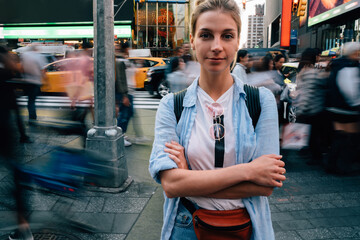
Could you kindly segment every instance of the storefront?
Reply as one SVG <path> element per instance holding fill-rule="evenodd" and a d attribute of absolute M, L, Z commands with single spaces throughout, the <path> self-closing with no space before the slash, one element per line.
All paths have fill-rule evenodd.
<path fill-rule="evenodd" d="M 309 14 L 308 25 L 310 31 L 317 35 L 316 46 L 324 50 L 341 47 L 344 43 L 354 41 L 360 41 L 360 0 L 340 0 L 332 1 L 332 3 L 326 3 L 326 1 L 311 0 L 309 1 L 308 16 Z"/>
<path fill-rule="evenodd" d="M 348 21 L 348 22 L 341 25 L 334 26 L 333 28 L 327 29 L 322 31 L 322 43 L 321 48 L 324 49 L 329 49 L 337 47 L 340 47 L 343 43 L 348 42 L 355 41 L 360 42 L 360 30 L 359 32 L 360 26 L 360 17 L 359 19 L 353 20 Z"/>
<path fill-rule="evenodd" d="M 166 57 L 172 55 L 174 50 L 177 46 L 181 46 L 184 41 L 189 41 L 189 0 L 179 0 L 175 1 L 159 0 L 149 0 L 143 1 L 135 0 L 135 27 L 134 32 L 133 47 L 141 49 L 146 48 L 151 49 L 152 55 Z"/>
<path fill-rule="evenodd" d="M 82 41 L 92 41 L 94 36 L 93 23 L 93 0 L 70 0 L 54 1 L 34 0 L 30 1 L 26 0 L 12 1 L 0 0 L 1 4 L 0 13 L 0 39 L 7 41 L 12 48 L 23 45 L 28 42 L 39 41 L 51 44 L 51 42 L 61 43 L 72 45 L 81 44 Z M 134 16 L 134 0 L 114 0 L 114 38 L 121 41 L 127 41 L 132 39 L 131 28 Z"/>

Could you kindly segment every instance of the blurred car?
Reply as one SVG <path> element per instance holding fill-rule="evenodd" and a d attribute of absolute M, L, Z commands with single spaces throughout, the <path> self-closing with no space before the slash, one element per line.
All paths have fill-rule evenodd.
<path fill-rule="evenodd" d="M 56 61 L 49 64 L 44 67 L 45 75 L 43 79 L 43 84 L 40 90 L 44 93 L 58 93 L 62 94 L 66 93 L 66 86 L 70 84 L 74 84 L 79 83 L 82 79 L 82 73 L 77 66 L 78 66 L 80 58 L 67 58 L 60 60 Z M 93 59 L 90 60 L 93 61 Z"/>
<path fill-rule="evenodd" d="M 131 57 L 127 59 L 136 67 L 136 69 L 134 78 L 135 84 L 135 88 L 139 89 L 143 89 L 145 87 L 144 83 L 147 78 L 147 74 L 149 70 L 149 68 L 153 67 L 162 66 L 166 66 L 166 64 L 168 60 L 163 58 L 147 57 Z"/>
<path fill-rule="evenodd" d="M 145 81 L 145 89 L 152 95 L 156 95 L 161 98 L 168 94 L 170 91 L 170 89 L 167 82 L 166 81 L 166 72 L 168 68 L 167 64 L 166 66 L 162 66 L 154 67 L 150 68 L 148 72 L 147 73 L 147 78 Z"/>
<path fill-rule="evenodd" d="M 282 54 L 284 57 L 285 55 L 285 59 L 288 60 L 288 55 L 286 50 L 273 48 L 245 48 L 242 50 L 246 50 L 253 60 L 257 60 L 263 57 L 268 54 L 271 54 L 273 57 L 278 54 Z"/>
<path fill-rule="evenodd" d="M 44 67 L 45 74 L 45 78 L 43 80 L 43 85 L 41 91 L 45 93 L 66 93 L 66 86 L 71 83 L 75 84 L 82 80 L 82 74 L 78 66 L 80 58 L 66 58 L 50 63 Z M 128 60 L 136 67 L 135 76 L 134 74 L 135 87 L 140 89 L 144 88 L 144 83 L 147 77 L 147 73 L 150 68 L 156 66 L 166 66 L 167 59 L 160 58 L 144 57 L 133 57 Z"/>
<path fill-rule="evenodd" d="M 168 65 L 166 66 L 162 66 L 150 68 L 147 75 L 148 76 L 145 82 L 145 89 L 152 95 L 156 95 L 161 98 L 163 97 L 172 91 L 168 82 L 166 78 L 166 75 L 169 67 Z M 200 75 L 200 64 L 197 62 L 191 62 L 190 64 L 186 64 L 186 66 L 184 70 L 183 70 L 187 78 L 187 81 L 189 85 Z"/>

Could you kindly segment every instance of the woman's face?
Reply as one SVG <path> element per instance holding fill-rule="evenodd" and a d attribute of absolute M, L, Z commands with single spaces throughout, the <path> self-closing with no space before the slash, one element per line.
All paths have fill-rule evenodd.
<path fill-rule="evenodd" d="M 230 14 L 219 11 L 208 11 L 201 14 L 197 20 L 196 27 L 195 36 L 190 36 L 192 48 L 196 52 L 196 56 L 203 69 L 209 72 L 221 72 L 229 68 L 230 65 L 234 58 L 238 48 L 239 42 L 238 32 L 236 23 L 233 19 Z"/>
<path fill-rule="evenodd" d="M 285 61 L 285 58 L 279 58 L 281 59 L 277 62 L 275 62 L 275 69 L 277 70 L 281 70 L 282 67 Z"/>

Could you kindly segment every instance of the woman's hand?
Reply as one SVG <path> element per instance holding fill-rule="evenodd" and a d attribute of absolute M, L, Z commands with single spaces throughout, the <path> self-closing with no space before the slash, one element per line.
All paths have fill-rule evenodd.
<path fill-rule="evenodd" d="M 174 141 L 171 141 L 171 143 L 165 143 L 165 146 L 168 147 L 163 150 L 168 153 L 169 153 L 169 157 L 176 163 L 179 169 L 188 169 L 187 161 L 186 160 L 184 151 L 184 147 L 180 145 L 180 144 Z"/>
<path fill-rule="evenodd" d="M 274 154 L 270 154 L 268 155 L 264 155 L 256 159 L 249 163 L 249 166 L 251 166 L 251 171 L 249 172 L 250 176 L 250 181 L 260 185 L 272 187 L 282 187 L 282 181 L 286 181 L 286 177 L 284 175 L 286 172 L 285 167 L 284 169 L 285 163 L 280 160 L 282 156 Z"/>

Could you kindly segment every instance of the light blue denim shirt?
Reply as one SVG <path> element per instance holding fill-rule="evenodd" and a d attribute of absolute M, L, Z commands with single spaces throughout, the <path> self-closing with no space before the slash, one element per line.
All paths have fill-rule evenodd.
<path fill-rule="evenodd" d="M 243 83 L 236 76 L 232 75 L 234 79 L 234 96 L 233 105 L 234 127 L 234 134 L 236 134 L 236 164 L 246 163 L 262 155 L 269 154 L 279 154 L 279 142 L 278 117 L 276 103 L 274 96 L 268 89 L 261 87 L 260 92 L 261 114 L 255 130 L 253 129 L 252 121 L 245 103 L 246 95 L 243 89 Z M 187 148 L 189 141 L 196 114 L 196 107 L 198 78 L 189 86 L 183 102 L 184 109 L 178 124 L 174 114 L 173 94 L 166 95 L 161 101 L 157 112 L 155 126 L 155 137 L 152 152 L 150 158 L 149 170 L 152 177 L 160 184 L 159 171 L 166 170 L 177 168 L 176 163 L 168 157 L 168 153 L 164 152 L 165 143 L 173 140 L 178 142 L 185 147 L 185 155 L 187 156 Z M 267 197 L 259 196 L 242 199 L 245 206 L 250 215 L 253 226 L 253 231 L 252 238 L 257 240 L 264 239 L 269 240 L 274 239 L 274 234 L 272 226 L 270 210 Z M 161 239 L 166 240 L 170 238 L 178 208 L 179 198 L 167 198 L 164 193 L 165 201 L 164 206 L 163 225 Z"/>

